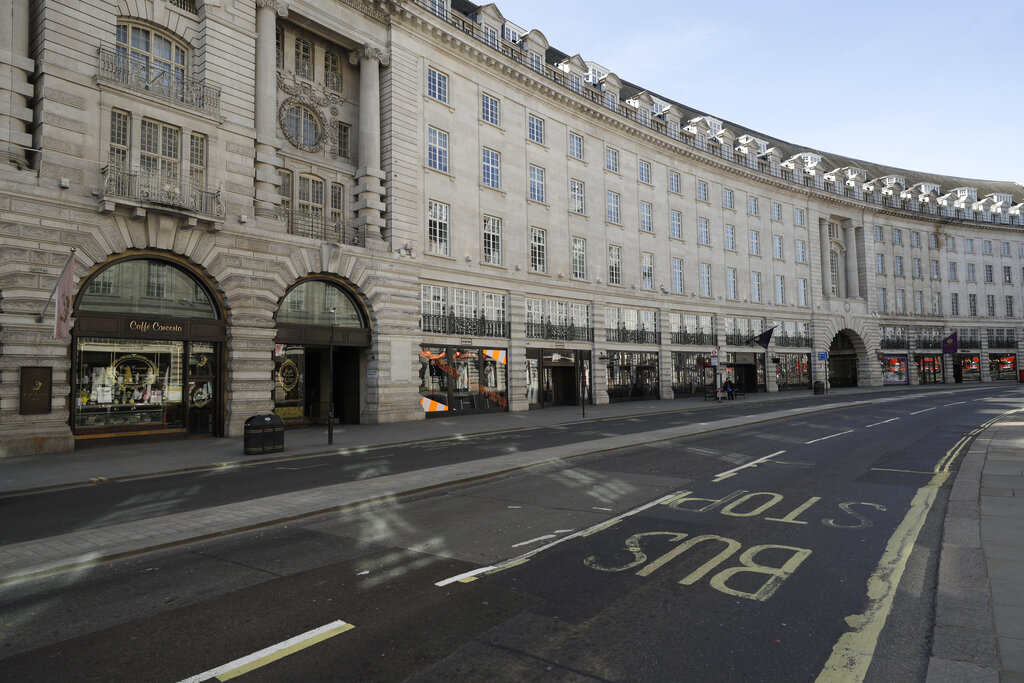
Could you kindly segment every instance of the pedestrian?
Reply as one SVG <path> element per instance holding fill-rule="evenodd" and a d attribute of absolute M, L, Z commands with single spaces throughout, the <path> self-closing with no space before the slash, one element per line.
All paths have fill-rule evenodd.
<path fill-rule="evenodd" d="M 727 379 L 723 386 L 726 392 L 728 400 L 734 400 L 734 387 L 733 383 L 731 379 Z"/>

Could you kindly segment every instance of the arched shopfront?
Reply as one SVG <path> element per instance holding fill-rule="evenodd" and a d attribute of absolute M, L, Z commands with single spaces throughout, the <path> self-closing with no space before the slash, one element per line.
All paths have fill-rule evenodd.
<path fill-rule="evenodd" d="M 308 279 L 299 282 L 286 293 L 278 309 L 274 356 L 274 412 L 291 424 L 326 422 L 331 412 L 331 398 L 334 402 L 334 416 L 341 424 L 358 424 L 362 405 L 364 350 L 370 346 L 371 340 L 368 317 L 361 305 L 348 291 L 335 282 L 322 279 Z"/>
<path fill-rule="evenodd" d="M 210 285 L 186 265 L 167 257 L 150 254 L 136 254 L 113 262 L 97 271 L 83 283 L 76 300 L 72 345 L 72 379 L 71 424 L 76 440 L 130 436 L 222 436 L 224 420 L 224 344 L 226 336 L 223 308 Z"/>
<path fill-rule="evenodd" d="M 829 382 L 832 387 L 858 387 L 858 360 L 864 348 L 864 344 L 854 332 L 848 329 L 838 331 L 829 348 Z"/>

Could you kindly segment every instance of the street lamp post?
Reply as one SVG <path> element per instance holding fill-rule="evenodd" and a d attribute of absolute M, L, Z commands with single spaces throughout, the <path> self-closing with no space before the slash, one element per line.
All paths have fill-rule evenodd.
<path fill-rule="evenodd" d="M 336 307 L 332 307 L 330 311 L 332 315 L 332 320 L 329 347 L 329 400 L 328 423 L 328 445 L 333 444 L 334 397 L 334 354 L 333 349 L 334 331 L 336 323 Z"/>

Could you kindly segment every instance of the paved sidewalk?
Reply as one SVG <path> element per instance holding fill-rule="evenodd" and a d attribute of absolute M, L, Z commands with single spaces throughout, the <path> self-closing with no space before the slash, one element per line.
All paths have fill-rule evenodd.
<path fill-rule="evenodd" d="M 960 466 L 951 494 L 945 520 L 943 546 L 941 551 L 932 654 L 927 679 L 929 683 L 992 682 L 1024 682 L 1024 414 L 1023 410 L 1000 419 L 977 436 Z"/>

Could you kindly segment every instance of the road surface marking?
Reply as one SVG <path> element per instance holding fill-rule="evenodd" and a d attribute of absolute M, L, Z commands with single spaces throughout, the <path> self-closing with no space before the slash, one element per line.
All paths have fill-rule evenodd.
<path fill-rule="evenodd" d="M 221 681 L 226 681 L 246 673 L 354 628 L 352 624 L 338 620 L 276 644 L 203 673 L 184 679 L 179 683 L 197 683 L 215 678 Z"/>
<path fill-rule="evenodd" d="M 712 482 L 715 483 L 732 475 L 745 468 L 751 467 L 755 467 L 759 464 L 786 452 L 785 450 L 781 450 L 737 467 L 718 474 L 713 477 Z"/>
<path fill-rule="evenodd" d="M 958 401 L 960 402 L 948 403 L 950 404 L 945 404 L 944 407 L 948 407 L 968 403 L 965 401 Z"/>
<path fill-rule="evenodd" d="M 934 474 L 934 471 L 921 471 L 904 469 L 882 468 L 874 467 L 870 469 L 873 471 L 883 471 L 904 473 L 923 474 L 931 475 Z"/>
<path fill-rule="evenodd" d="M 900 418 L 896 417 L 898 418 L 893 418 L 886 420 L 866 425 L 868 428 L 880 425 L 885 424 L 899 420 Z"/>
<path fill-rule="evenodd" d="M 910 413 L 910 415 L 915 415 L 930 411 L 936 409 L 935 407 L 930 407 L 932 408 L 927 408 L 922 410 Z"/>
<path fill-rule="evenodd" d="M 862 681 L 871 663 L 878 640 L 892 606 L 895 594 L 920 531 L 940 489 L 949 477 L 951 465 L 970 442 L 970 437 L 1004 417 L 1022 409 L 1016 409 L 990 420 L 969 435 L 960 439 L 935 466 L 931 480 L 919 489 L 912 500 L 909 510 L 890 539 L 878 564 L 868 581 L 868 606 L 864 614 L 850 615 L 845 619 L 852 629 L 841 636 L 834 646 L 830 656 L 816 681 Z"/>
<path fill-rule="evenodd" d="M 557 537 L 556 534 L 547 534 L 529 540 L 514 544 L 510 547 L 515 548 L 528 545 L 541 541 L 546 540 Z"/>
<path fill-rule="evenodd" d="M 814 443 L 829 439 L 846 434 L 850 433 L 855 430 L 848 430 L 843 432 L 842 432 L 823 437 L 813 440 L 805 442 L 805 445 Z"/>
<path fill-rule="evenodd" d="M 524 563 L 534 556 L 559 544 L 580 537 L 587 536 L 610 527 L 624 519 L 677 497 L 683 492 L 676 491 L 661 497 L 611 519 L 594 525 L 558 539 L 513 558 L 491 566 L 482 567 L 435 583 L 435 586 L 441 587 L 456 582 L 466 582 L 474 580 L 478 575 L 498 572 Z"/>

